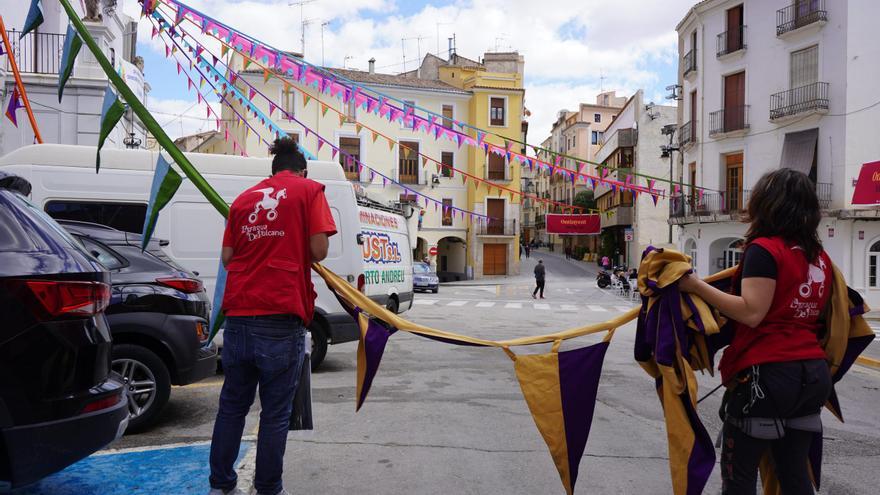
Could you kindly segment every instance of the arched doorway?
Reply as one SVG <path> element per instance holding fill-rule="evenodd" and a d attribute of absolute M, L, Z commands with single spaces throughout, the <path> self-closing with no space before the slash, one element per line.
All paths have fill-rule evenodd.
<path fill-rule="evenodd" d="M 436 269 L 441 281 L 454 281 L 466 279 L 466 243 L 464 239 L 453 236 L 441 238 L 437 243 L 438 252 L 436 260 Z"/>
<path fill-rule="evenodd" d="M 869 246 L 867 257 L 867 288 L 876 289 L 880 288 L 880 277 L 878 277 L 878 263 L 880 263 L 880 240 L 877 240 Z"/>
<path fill-rule="evenodd" d="M 744 243 L 744 239 L 736 237 L 728 237 L 719 239 L 711 243 L 709 251 L 710 259 L 709 272 L 714 273 L 735 266 L 741 261 L 743 252 Z"/>
<path fill-rule="evenodd" d="M 696 242 L 692 237 L 686 240 L 684 247 L 684 253 L 691 257 L 691 265 L 696 273 L 698 263 L 698 257 L 697 246 Z"/>

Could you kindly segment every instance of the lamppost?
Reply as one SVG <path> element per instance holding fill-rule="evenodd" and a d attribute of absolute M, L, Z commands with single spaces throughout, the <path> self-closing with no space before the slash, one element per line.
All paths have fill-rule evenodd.
<path fill-rule="evenodd" d="M 672 217 L 673 209 L 672 193 L 674 180 L 673 169 L 674 165 L 673 152 L 680 151 L 680 147 L 672 145 L 677 126 L 676 124 L 665 124 L 661 130 L 661 134 L 669 136 L 669 145 L 661 145 L 661 158 L 669 158 L 669 176 L 670 180 L 667 195 L 669 206 L 668 224 L 668 243 L 672 245 L 673 239 L 673 229 L 672 225 L 669 221 Z"/>
<path fill-rule="evenodd" d="M 138 149 L 141 145 L 143 141 L 139 138 L 135 137 L 135 132 L 130 132 L 127 137 L 123 139 L 123 144 L 129 149 Z"/>

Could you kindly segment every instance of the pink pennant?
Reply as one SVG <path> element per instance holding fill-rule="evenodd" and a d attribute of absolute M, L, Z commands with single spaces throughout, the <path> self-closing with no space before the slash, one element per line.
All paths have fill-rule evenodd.
<path fill-rule="evenodd" d="M 335 148 L 334 147 L 331 151 L 331 158 L 334 159 L 335 159 L 338 152 L 339 151 Z M 348 162 L 348 159 L 346 159 L 346 162 Z"/>
<path fill-rule="evenodd" d="M 358 108 L 360 108 L 364 107 L 365 103 L 366 103 L 368 98 L 364 95 L 359 92 L 361 91 L 357 91 L 355 94 L 355 103 Z"/>
<path fill-rule="evenodd" d="M 154 26 L 152 27 L 151 38 L 155 38 L 158 34 L 158 28 Z"/>
<path fill-rule="evenodd" d="M 249 99 L 252 100 L 254 99 L 256 95 L 256 91 L 253 87 L 249 88 Z"/>

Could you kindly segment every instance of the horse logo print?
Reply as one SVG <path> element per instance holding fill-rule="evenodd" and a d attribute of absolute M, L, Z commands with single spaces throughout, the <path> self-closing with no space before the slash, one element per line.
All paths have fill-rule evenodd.
<path fill-rule="evenodd" d="M 799 295 L 804 298 L 809 298 L 815 291 L 819 298 L 824 295 L 825 283 L 825 273 L 826 265 L 821 256 L 818 260 L 817 264 L 810 264 L 809 267 L 807 280 L 799 286 Z"/>
<path fill-rule="evenodd" d="M 278 216 L 276 209 L 282 199 L 287 198 L 286 189 L 282 188 L 273 196 L 274 188 L 269 187 L 252 191 L 258 193 L 262 193 L 262 200 L 256 203 L 254 210 L 249 216 L 248 219 L 249 223 L 253 224 L 258 220 L 260 211 L 266 210 L 266 219 L 273 222 Z"/>

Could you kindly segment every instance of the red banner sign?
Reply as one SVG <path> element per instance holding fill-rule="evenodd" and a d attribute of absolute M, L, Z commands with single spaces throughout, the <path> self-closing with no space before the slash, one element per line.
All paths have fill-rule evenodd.
<path fill-rule="evenodd" d="M 594 235 L 600 233 L 600 218 L 598 214 L 567 215 L 568 214 L 546 214 L 546 230 L 548 234 L 575 235 Z"/>
<path fill-rule="evenodd" d="M 852 200 L 852 204 L 857 205 L 869 205 L 880 204 L 880 161 L 876 161 L 863 164 L 855 188 Z"/>

